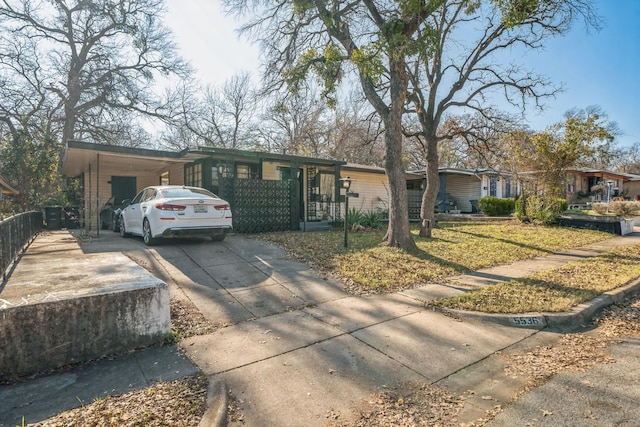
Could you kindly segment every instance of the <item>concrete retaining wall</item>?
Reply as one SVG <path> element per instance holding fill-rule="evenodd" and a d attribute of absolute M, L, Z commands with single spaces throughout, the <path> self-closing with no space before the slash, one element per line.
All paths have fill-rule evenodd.
<path fill-rule="evenodd" d="M 562 215 L 557 221 L 558 225 L 569 227 L 586 229 L 590 229 L 608 232 L 619 235 L 626 235 L 634 232 L 634 219 L 627 219 L 617 216 L 598 216 L 576 215 Z"/>
<path fill-rule="evenodd" d="M 117 353 L 161 342 L 170 334 L 170 317 L 168 285 L 158 280 L 151 282 L 125 284 L 86 293 L 80 297 L 77 292 L 69 292 L 69 298 L 64 298 L 58 293 L 55 299 L 34 304 L 14 306 L 0 310 L 0 380 L 9 379 Z"/>

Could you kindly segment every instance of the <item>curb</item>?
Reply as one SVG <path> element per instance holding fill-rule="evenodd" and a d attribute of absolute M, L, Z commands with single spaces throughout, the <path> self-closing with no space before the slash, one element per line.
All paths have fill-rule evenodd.
<path fill-rule="evenodd" d="M 640 277 L 627 285 L 604 293 L 591 300 L 578 305 L 568 312 L 558 313 L 527 313 L 499 314 L 470 311 L 440 307 L 438 309 L 455 317 L 496 323 L 507 326 L 541 330 L 547 327 L 564 327 L 575 328 L 583 325 L 592 319 L 596 313 L 606 307 L 622 301 L 629 296 L 640 293 Z"/>
<path fill-rule="evenodd" d="M 206 403 L 207 409 L 200 422 L 197 427 L 225 427 L 227 424 L 227 419 L 228 397 L 227 389 L 224 383 L 209 376 L 209 384 Z"/>

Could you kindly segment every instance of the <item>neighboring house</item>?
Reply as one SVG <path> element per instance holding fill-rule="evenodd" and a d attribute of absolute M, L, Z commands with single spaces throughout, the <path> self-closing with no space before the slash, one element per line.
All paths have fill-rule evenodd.
<path fill-rule="evenodd" d="M 640 201 L 640 175 L 634 175 L 628 181 L 623 182 L 623 192 L 628 200 L 633 200 Z"/>
<path fill-rule="evenodd" d="M 507 174 L 501 173 L 488 169 L 475 170 L 469 169 L 449 168 L 441 167 L 439 171 L 440 186 L 436 205 L 441 212 L 466 213 L 477 213 L 477 200 L 486 196 L 505 198 L 518 197 L 520 189 L 516 182 Z M 416 180 L 408 182 L 409 188 L 424 188 L 424 180 Z M 413 172 L 425 177 L 425 169 Z"/>
<path fill-rule="evenodd" d="M 640 176 L 631 174 L 613 172 L 604 170 L 583 168 L 567 170 L 565 192 L 565 197 L 570 205 L 576 205 L 597 202 L 606 202 L 615 197 L 621 197 L 636 200 L 640 192 L 640 185 L 635 184 L 640 178 Z"/>

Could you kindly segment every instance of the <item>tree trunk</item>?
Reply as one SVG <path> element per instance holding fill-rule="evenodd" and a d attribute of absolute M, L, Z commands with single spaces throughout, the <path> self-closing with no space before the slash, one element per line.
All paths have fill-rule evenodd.
<path fill-rule="evenodd" d="M 406 185 L 406 171 L 402 160 L 403 144 L 402 118 L 406 97 L 407 78 L 404 61 L 390 59 L 390 105 L 386 113 L 382 115 L 385 126 L 385 138 L 386 154 L 385 167 L 390 189 L 389 212 L 389 222 L 385 240 L 388 245 L 398 247 L 406 251 L 413 251 L 417 248 L 409 227 L 409 220 L 408 197 Z"/>
<path fill-rule="evenodd" d="M 427 149 L 425 158 L 426 164 L 426 186 L 422 198 L 420 218 L 421 219 L 419 236 L 428 238 L 432 237 L 432 230 L 435 226 L 435 206 L 440 186 L 439 177 L 439 163 L 437 149 L 437 141 L 435 136 L 427 139 Z"/>

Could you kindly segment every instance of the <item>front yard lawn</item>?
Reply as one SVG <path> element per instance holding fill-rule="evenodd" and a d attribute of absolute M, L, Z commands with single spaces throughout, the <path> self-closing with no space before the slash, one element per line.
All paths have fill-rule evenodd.
<path fill-rule="evenodd" d="M 530 258 L 585 245 L 614 237 L 610 234 L 597 231 L 527 225 L 514 221 L 495 223 L 470 223 L 466 222 L 442 223 L 433 232 L 431 239 L 419 238 L 417 228 L 413 230 L 418 250 L 414 254 L 380 245 L 385 230 L 369 232 L 349 233 L 349 249 L 343 248 L 343 233 L 339 231 L 306 233 L 296 232 L 268 234 L 261 237 L 283 247 L 294 257 L 310 264 L 316 268 L 336 274 L 352 285 L 347 288 L 354 293 L 376 293 L 391 292 L 438 282 L 456 274 Z"/>
<path fill-rule="evenodd" d="M 627 284 L 640 276 L 640 243 L 616 248 L 610 252 L 595 257 L 569 263 L 556 268 L 541 271 L 528 277 L 485 287 L 459 296 L 434 302 L 435 305 L 458 309 L 498 313 L 553 312 L 567 311 L 578 304 L 592 299 L 603 293 Z"/>

